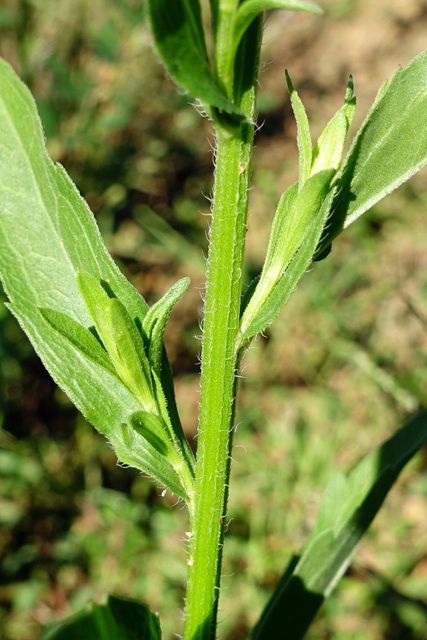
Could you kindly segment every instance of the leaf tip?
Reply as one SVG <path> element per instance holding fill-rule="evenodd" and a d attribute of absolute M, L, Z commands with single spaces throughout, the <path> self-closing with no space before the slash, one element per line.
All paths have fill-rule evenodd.
<path fill-rule="evenodd" d="M 354 104 L 356 100 L 355 94 L 354 91 L 354 79 L 352 74 L 350 74 L 349 77 L 346 89 L 345 98 L 345 103 L 347 104 L 351 103 Z"/>
<path fill-rule="evenodd" d="M 290 76 L 287 69 L 285 69 L 285 74 L 288 90 L 290 97 L 294 92 L 295 90 Z"/>

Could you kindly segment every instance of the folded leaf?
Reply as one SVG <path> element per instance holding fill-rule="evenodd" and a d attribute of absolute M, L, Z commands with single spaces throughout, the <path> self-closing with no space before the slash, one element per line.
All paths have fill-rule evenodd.
<path fill-rule="evenodd" d="M 266 276 L 273 269 L 278 269 L 280 276 L 302 243 L 312 222 L 315 218 L 329 190 L 331 181 L 335 173 L 335 170 L 328 169 L 313 175 L 305 184 L 290 208 L 280 203 L 272 228 L 272 238 L 274 238 L 274 249 L 264 269 Z M 284 212 L 280 211 L 283 206 Z"/>
<path fill-rule="evenodd" d="M 351 75 L 347 87 L 344 105 L 340 108 L 329 122 L 320 136 L 313 150 L 312 159 L 311 175 L 325 169 L 331 168 L 338 169 L 341 162 L 346 136 L 354 115 L 356 103 L 354 93 L 353 80 Z"/>
<path fill-rule="evenodd" d="M 162 383 L 154 370 L 152 370 L 152 375 L 154 388 L 154 392 L 157 403 L 164 426 L 175 449 L 178 452 L 185 464 L 185 469 L 183 474 L 180 464 L 176 469 L 187 490 L 188 496 L 190 484 L 192 489 L 192 482 L 194 477 L 195 467 L 195 456 L 182 430 L 181 424 L 178 416 L 171 405 L 174 400 L 168 393 L 168 388 L 164 386 L 166 377 L 164 369 L 169 366 L 168 360 L 162 364 Z"/>
<path fill-rule="evenodd" d="M 175 470 L 179 476 L 186 465 L 186 476 L 189 480 L 189 484 L 192 485 L 193 471 L 191 465 L 186 464 L 181 452 L 176 449 L 174 441 L 169 435 L 168 428 L 161 418 L 150 413 L 142 411 L 131 414 L 129 423 L 132 428 L 149 442 L 167 461 Z"/>
<path fill-rule="evenodd" d="M 285 225 L 287 225 L 288 234 L 293 229 L 289 229 L 296 216 L 296 205 L 299 189 L 299 183 L 295 183 L 282 194 L 276 211 L 271 230 L 267 252 L 262 272 L 266 273 L 271 266 L 275 257 L 281 253 L 287 253 L 288 257 L 283 256 L 283 266 L 281 270 L 282 272 L 287 265 L 286 264 L 295 252 L 295 246 L 289 249 L 283 242 L 283 237 L 285 234 Z"/>
<path fill-rule="evenodd" d="M 169 291 L 157 302 L 151 307 L 144 320 L 142 328 L 148 342 L 149 348 L 149 355 L 150 365 L 160 378 L 161 370 L 163 349 L 165 328 L 171 312 L 175 304 L 182 296 L 188 288 L 190 282 L 190 278 L 183 278 L 173 285 Z"/>
<path fill-rule="evenodd" d="M 303 104 L 297 92 L 294 88 L 290 77 L 286 69 L 285 73 L 293 111 L 297 125 L 297 142 L 299 154 L 299 174 L 298 187 L 300 191 L 310 175 L 312 160 L 312 146 L 308 118 Z"/>
<path fill-rule="evenodd" d="M 91 603 L 82 611 L 68 617 L 49 628 L 43 635 L 41 640 L 157 640 L 161 640 L 161 631 L 158 616 L 152 613 L 147 605 L 137 601 L 109 595 L 104 604 Z"/>
<path fill-rule="evenodd" d="M 297 250 L 285 272 L 275 285 L 272 291 L 256 315 L 254 314 L 245 327 L 242 319 L 242 329 L 239 338 L 239 346 L 243 346 L 244 342 L 267 328 L 278 316 L 289 300 L 299 281 L 311 264 L 314 252 L 317 245 L 330 209 L 333 195 L 332 190 L 327 196 L 311 224 L 301 247 Z M 248 309 L 252 299 L 247 304 Z"/>
<path fill-rule="evenodd" d="M 265 329 L 278 315 L 310 262 L 327 217 L 331 200 L 326 198 L 329 191 L 331 180 L 335 174 L 334 170 L 325 170 L 308 179 L 300 193 L 296 184 L 289 188 L 281 198 L 273 223 L 267 255 L 261 276 L 251 299 L 248 303 L 241 319 L 240 343 Z M 307 258 L 310 249 L 312 254 Z M 301 248 L 302 254 L 298 255 Z"/>
<path fill-rule="evenodd" d="M 388 83 L 383 84 L 372 108 L 353 141 L 351 148 L 340 173 L 329 222 L 317 251 L 318 256 L 341 231 L 380 200 L 399 186 L 427 164 L 427 50 L 412 60 L 405 69 L 399 68 Z"/>
<path fill-rule="evenodd" d="M 201 101 L 205 105 L 212 106 L 229 113 L 236 114 L 241 114 L 240 110 L 229 100 L 214 78 L 207 55 L 201 18 L 199 0 L 148 0 L 148 9 L 156 47 L 168 70 L 173 79 L 187 92 Z"/>
<path fill-rule="evenodd" d="M 405 465 L 427 439 L 427 411 L 423 411 L 377 449 L 360 462 L 347 477 L 341 474 L 333 478 L 326 491 L 316 524 L 304 549 L 299 558 L 294 557 L 266 607 L 252 635 L 253 640 L 269 640 L 285 629 L 287 640 L 298 640 L 302 639 L 323 601 L 331 592 L 347 568 L 357 546 L 382 504 L 387 494 Z"/>

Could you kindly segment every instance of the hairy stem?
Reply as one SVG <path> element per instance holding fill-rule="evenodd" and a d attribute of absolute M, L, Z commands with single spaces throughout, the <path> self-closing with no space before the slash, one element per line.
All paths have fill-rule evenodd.
<path fill-rule="evenodd" d="M 236 342 L 239 325 L 248 197 L 254 129 L 253 123 L 261 21 L 257 22 L 248 40 L 252 49 L 251 69 L 241 67 L 246 75 L 241 74 L 238 92 L 242 109 L 251 117 L 236 126 L 230 127 L 217 123 L 216 128 L 217 138 L 215 183 L 207 277 L 202 357 L 201 394 L 194 510 L 191 520 L 191 534 L 188 565 L 189 569 L 186 604 L 185 640 L 211 640 L 215 637 L 220 581 L 224 527 L 226 515 L 234 414 L 236 376 L 238 361 Z M 245 59 L 245 49 L 239 53 Z"/>

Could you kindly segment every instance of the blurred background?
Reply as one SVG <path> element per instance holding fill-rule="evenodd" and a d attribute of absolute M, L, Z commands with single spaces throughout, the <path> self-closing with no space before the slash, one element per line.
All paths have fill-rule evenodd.
<path fill-rule="evenodd" d="M 305 276 L 284 313 L 246 355 L 240 389 L 222 593 L 219 634 L 225 640 L 245 640 L 292 553 L 300 550 L 313 524 L 326 482 L 336 471 L 346 471 L 427 401 L 427 174 L 425 170 L 359 220 L 334 243 L 332 254 Z M 142 0 L 2 0 L 0 7 L 0 54 L 13 65 L 35 96 L 52 158 L 64 165 L 93 210 L 110 252 L 136 288 L 152 304 L 179 278 L 189 274 L 193 284 L 173 313 L 167 332 L 167 347 L 176 377 L 176 388 L 184 427 L 191 442 L 196 432 L 200 338 L 199 320 L 207 244 L 206 236 L 212 180 L 212 126 L 174 86 L 154 54 Z M 0 307 L 0 637 L 9 640 L 35 640 L 43 627 L 109 592 L 145 599 L 161 617 L 165 640 L 181 632 L 186 565 L 185 538 L 187 515 L 150 480 L 118 467 L 113 452 L 50 379 L 15 320 L 1 303 Z M 272 12 L 265 27 L 256 145 L 248 231 L 247 282 L 260 271 L 277 198 L 297 177 L 296 131 L 285 86 L 284 71 L 287 67 L 308 111 L 314 139 L 342 102 L 349 73 L 354 75 L 358 104 L 353 131 L 360 125 L 382 81 L 426 47 L 427 4 L 426 0 L 322 0 L 324 16 Z M 424 640 L 427 633 L 427 449 L 422 450 L 403 473 L 333 597 L 327 602 L 307 638 L 346 640 Z"/>

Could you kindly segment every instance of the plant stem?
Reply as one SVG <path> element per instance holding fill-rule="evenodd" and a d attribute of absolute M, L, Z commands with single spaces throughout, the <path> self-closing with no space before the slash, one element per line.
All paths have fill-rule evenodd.
<path fill-rule="evenodd" d="M 194 512 L 190 522 L 191 530 L 186 606 L 185 640 L 212 640 L 215 636 L 221 572 L 222 551 L 227 502 L 234 415 L 236 376 L 238 363 L 237 334 L 239 328 L 243 265 L 251 158 L 253 147 L 255 99 L 261 27 L 260 20 L 251 36 L 250 45 L 253 50 L 249 82 L 246 68 L 246 76 L 241 78 L 241 106 L 250 117 L 231 129 L 218 122 L 216 126 L 217 138 L 215 184 L 207 275 L 202 356 L 201 393 Z"/>
<path fill-rule="evenodd" d="M 250 155 L 252 144 L 218 132 L 216 178 L 205 307 L 200 416 L 197 454 L 195 511 L 191 525 L 193 536 L 190 542 L 190 548 L 185 640 L 200 640 L 214 637 L 213 627 L 216 616 L 220 573 L 221 553 L 229 474 L 229 463 L 236 366 L 235 344 L 239 321 L 241 286 L 241 274 L 244 246 L 246 213 L 247 185 Z"/>

